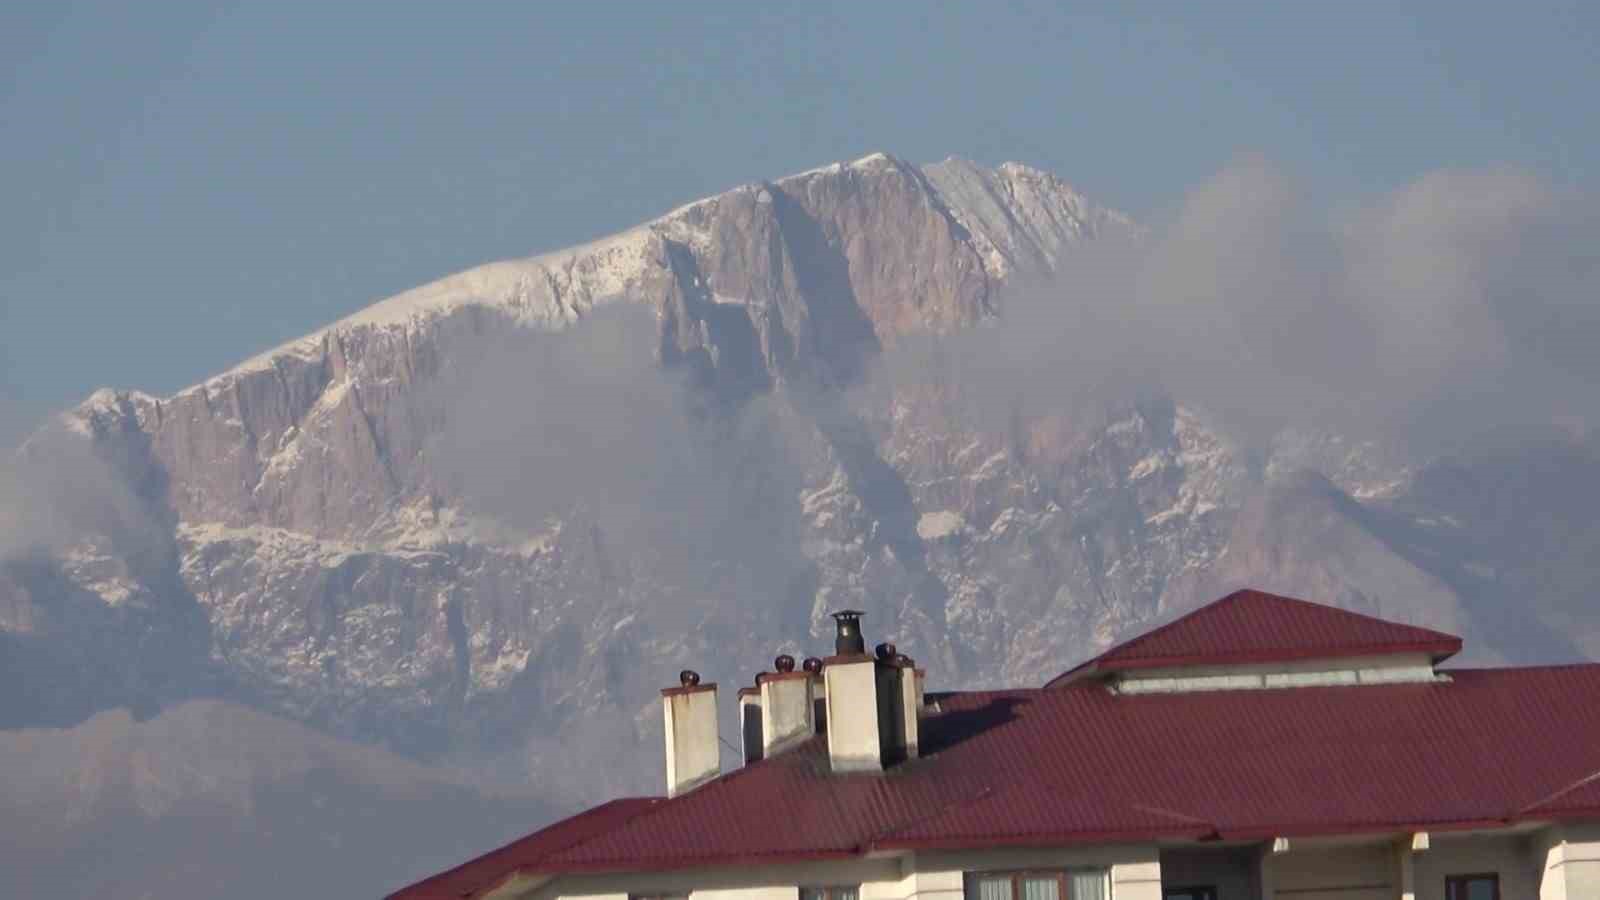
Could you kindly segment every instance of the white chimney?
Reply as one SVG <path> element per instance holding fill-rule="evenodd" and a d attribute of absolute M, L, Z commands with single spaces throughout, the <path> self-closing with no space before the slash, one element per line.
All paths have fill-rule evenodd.
<path fill-rule="evenodd" d="M 917 703 L 917 687 L 914 665 L 910 658 L 899 654 L 893 644 L 883 643 L 876 648 L 879 711 L 883 740 L 882 756 L 885 764 L 916 758 L 918 754 L 919 707 Z"/>
<path fill-rule="evenodd" d="M 701 685 L 699 674 L 685 669 L 680 675 L 680 687 L 662 690 L 665 736 L 666 776 L 668 798 L 687 792 L 720 774 L 719 736 L 717 713 L 717 693 L 715 684 Z"/>
<path fill-rule="evenodd" d="M 815 728 L 820 732 L 826 730 L 827 712 L 827 698 L 826 683 L 823 672 L 823 660 L 815 657 L 808 657 L 804 664 L 804 670 L 812 675 L 813 701 L 813 716 Z"/>
<path fill-rule="evenodd" d="M 896 749 L 904 759 L 916 759 L 919 754 L 919 722 L 922 696 L 920 672 L 908 657 L 899 656 L 894 663 L 900 692 L 897 712 L 901 718 Z"/>
<path fill-rule="evenodd" d="M 837 624 L 836 655 L 824 661 L 827 731 L 831 766 L 834 772 L 880 772 L 885 766 L 916 755 L 918 725 L 914 669 L 907 658 L 898 655 L 892 644 L 880 644 L 875 655 L 867 655 L 859 627 L 860 611 L 848 610 L 833 614 Z"/>
<path fill-rule="evenodd" d="M 747 765 L 764 757 L 762 690 L 758 687 L 742 687 L 738 692 L 741 732 L 741 742 L 743 762 Z"/>
<path fill-rule="evenodd" d="M 762 755 L 767 758 L 776 755 L 813 736 L 816 732 L 815 712 L 813 703 L 815 678 L 810 671 L 795 671 L 795 662 L 792 656 L 782 655 L 775 660 L 776 673 L 766 673 L 758 677 L 760 696 Z"/>
<path fill-rule="evenodd" d="M 824 676 L 827 694 L 827 735 L 831 768 L 836 772 L 862 772 L 879 771 L 883 768 L 882 749 L 883 739 L 878 712 L 877 663 L 873 656 L 839 654 L 825 660 Z"/>

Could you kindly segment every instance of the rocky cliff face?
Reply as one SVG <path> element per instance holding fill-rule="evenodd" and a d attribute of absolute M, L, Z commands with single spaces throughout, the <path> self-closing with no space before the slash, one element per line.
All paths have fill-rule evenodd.
<path fill-rule="evenodd" d="M 994 414 L 932 367 L 882 379 L 876 362 L 907 341 L 971 329 L 999 316 L 1015 286 L 1070 277 L 1070 250 L 1090 240 L 1138 238 L 1128 219 L 1090 203 L 1054 176 L 1011 163 L 990 171 L 958 159 L 920 168 L 881 154 L 713 196 L 614 237 L 544 257 L 490 264 L 400 295 L 168 398 L 104 390 L 62 419 L 70 440 L 88 444 L 128 490 L 161 541 L 132 553 L 128 535 L 82 532 L 65 552 L 8 563 L 0 580 L 0 625 L 18 663 L 18 725 L 65 720 L 117 702 L 154 705 L 192 694 L 230 696 L 339 734 L 540 782 L 563 803 L 657 788 L 655 690 L 684 665 L 741 684 L 779 652 L 822 649 L 827 609 L 865 608 L 870 628 L 928 664 L 936 687 L 1039 682 L 1126 633 L 1246 582 L 1475 635 L 1502 605 L 1459 533 L 1441 534 L 1432 510 L 1477 494 L 1418 475 L 1429 467 L 1336 435 L 1289 433 L 1254 451 L 1178 396 L 1150 392 L 1095 407 Z M 565 404 L 565 371 L 592 357 L 617 389 Z M 648 313 L 644 340 L 590 329 L 620 308 Z M 1535 622 L 1542 648 L 1580 650 Z M 1591 450 L 1566 448 L 1565 465 L 1594 466 Z"/>

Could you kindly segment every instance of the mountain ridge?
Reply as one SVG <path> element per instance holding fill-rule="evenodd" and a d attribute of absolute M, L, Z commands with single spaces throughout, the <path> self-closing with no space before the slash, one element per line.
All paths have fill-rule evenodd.
<path fill-rule="evenodd" d="M 114 705 L 155 711 L 194 697 L 221 697 L 339 736 L 541 787 L 558 807 L 653 789 L 660 724 L 654 692 L 682 667 L 741 684 L 779 652 L 812 653 L 825 642 L 829 609 L 865 608 L 872 629 L 923 661 L 938 688 L 1038 683 L 1136 630 L 1245 585 L 1467 634 L 1471 662 L 1600 651 L 1572 601 L 1592 581 L 1574 564 L 1542 574 L 1542 558 L 1582 559 L 1582 497 L 1568 498 L 1570 529 L 1540 531 L 1546 544 L 1502 550 L 1484 544 L 1499 511 L 1526 520 L 1537 505 L 1513 503 L 1515 481 L 1482 463 L 1456 470 L 1360 438 L 1302 427 L 1256 446 L 1172 389 L 1127 385 L 1097 405 L 1067 404 L 1050 384 L 1032 406 L 973 383 L 991 347 L 940 343 L 1002 324 L 1020 288 L 1060 303 L 1091 303 L 1072 279 L 1081 250 L 1144 235 L 1139 225 L 1082 197 L 1060 178 L 1016 163 L 988 169 L 956 158 L 920 167 L 877 153 L 698 199 L 637 227 L 559 252 L 479 266 L 389 298 L 168 397 L 100 390 L 19 451 L 29 466 L 80 460 L 67 479 L 64 532 L 46 551 L 0 562 L 0 636 L 18 670 L 7 686 L 16 725 L 67 724 Z M 1595 465 L 1592 455 L 1561 446 L 1538 451 L 1556 474 L 1531 487 L 1551 498 Z M 1542 585 L 1515 645 L 1503 642 L 1504 590 Z"/>
<path fill-rule="evenodd" d="M 1028 184 L 1038 193 L 1057 193 L 1066 208 L 1082 215 L 1080 222 L 1065 223 L 1074 233 L 1119 227 L 1134 230 L 1133 221 L 1122 213 L 1092 203 L 1054 174 L 1009 160 L 990 170 L 955 156 L 920 167 L 878 150 L 852 161 L 833 163 L 767 181 L 755 182 L 685 203 L 643 223 L 581 243 L 540 253 L 479 264 L 375 301 L 346 316 L 249 357 L 222 372 L 163 397 L 132 389 L 100 388 L 67 415 L 85 415 L 104 411 L 109 402 L 124 396 L 136 402 L 167 401 L 244 372 L 270 367 L 275 357 L 304 354 L 334 331 L 352 326 L 402 324 L 412 317 L 446 314 L 462 305 L 502 306 L 526 312 L 520 324 L 558 328 L 595 303 L 623 298 L 648 255 L 643 247 L 652 235 L 676 237 L 692 244 L 697 236 L 683 221 L 737 192 L 760 192 L 770 185 L 795 186 L 815 176 L 873 172 L 884 168 L 920 173 L 942 191 L 957 191 L 975 181 L 984 192 L 992 192 L 996 185 Z M 558 301 L 554 309 L 526 308 L 530 277 L 554 278 L 561 271 L 576 285 L 571 291 L 591 304 L 563 306 Z M 991 242 L 986 267 L 992 277 L 1003 277 L 1014 265 Z M 1050 250 L 1059 250 L 1060 235 L 1042 235 L 1037 227 L 1029 230 L 1035 246 L 1055 238 Z M 952 205 L 952 212 L 964 225 L 976 212 Z M 609 265 L 587 261 L 603 255 Z"/>

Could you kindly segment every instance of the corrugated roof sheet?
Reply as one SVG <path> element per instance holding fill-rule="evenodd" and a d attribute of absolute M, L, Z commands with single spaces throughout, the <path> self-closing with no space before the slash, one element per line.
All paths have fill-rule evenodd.
<path fill-rule="evenodd" d="M 1051 681 L 1054 686 L 1085 670 L 1109 672 L 1140 668 L 1284 661 L 1315 658 L 1345 658 L 1403 653 L 1426 653 L 1438 662 L 1461 651 L 1461 638 L 1441 632 L 1392 622 L 1320 604 L 1253 590 L 1241 590 L 1115 647 Z"/>
<path fill-rule="evenodd" d="M 1522 815 L 1531 818 L 1546 816 L 1566 818 L 1587 815 L 1600 818 L 1600 768 L 1596 771 L 1562 788 L 1553 794 L 1522 810 Z"/>
<path fill-rule="evenodd" d="M 1457 828 L 1600 814 L 1600 665 L 1456 671 L 1440 682 L 1174 694 L 1119 695 L 1090 680 L 1055 689 L 941 695 L 920 722 L 923 757 L 879 774 L 832 775 L 824 735 L 673 799 L 622 801 L 575 818 L 445 874 L 452 891 L 497 885 L 514 871 L 552 873 L 611 870 L 655 870 L 764 861 L 802 861 L 905 848 L 1053 845 L 1126 840 L 1239 838 Z M 394 895 L 403 898 L 459 897 L 429 888 L 433 880 Z"/>
<path fill-rule="evenodd" d="M 663 801 L 659 798 L 621 798 L 601 805 L 547 827 L 456 867 L 414 884 L 391 896 L 419 900 L 457 900 L 479 896 L 517 871 L 535 870 L 554 853 L 611 829 Z"/>

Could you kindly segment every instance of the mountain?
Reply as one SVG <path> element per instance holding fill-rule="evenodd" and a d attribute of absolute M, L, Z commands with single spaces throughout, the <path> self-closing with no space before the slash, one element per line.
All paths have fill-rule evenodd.
<path fill-rule="evenodd" d="M 100 713 L 70 730 L 32 729 L 0 733 L 0 801 L 8 813 L 0 822 L 0 884 L 9 897 L 88 897 L 109 893 L 134 898 L 203 897 L 362 896 L 424 876 L 475 850 L 519 836 L 528 823 L 556 812 L 526 795 L 488 794 L 461 778 L 450 778 L 389 753 L 332 739 L 290 722 L 217 701 L 193 701 L 141 722 L 122 710 Z"/>
<path fill-rule="evenodd" d="M 778 653 L 823 650 L 828 609 L 864 608 L 869 629 L 926 663 L 937 688 L 1039 682 L 1124 635 L 1246 584 L 1467 634 L 1485 661 L 1596 655 L 1600 642 L 1588 556 L 1595 544 L 1600 457 L 1584 437 L 1538 434 L 1475 457 L 1424 458 L 1356 436 L 1297 427 L 1262 443 L 1185 400 L 1180 386 L 1039 384 L 1017 400 L 989 377 L 1004 348 L 984 342 L 1024 301 L 1093 304 L 1092 281 L 1076 279 L 1084 248 L 1139 243 L 1142 228 L 1046 173 L 1010 162 L 992 170 L 958 159 L 920 167 L 880 153 L 703 199 L 617 235 L 553 254 L 481 266 L 391 298 L 169 397 L 102 389 L 18 452 L 41 537 L 15 546 L 0 568 L 5 727 L 67 726 L 121 705 L 146 715 L 193 697 L 222 698 L 347 739 L 533 786 L 560 807 L 659 788 L 657 691 L 685 666 L 730 685 L 746 683 Z"/>

